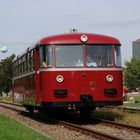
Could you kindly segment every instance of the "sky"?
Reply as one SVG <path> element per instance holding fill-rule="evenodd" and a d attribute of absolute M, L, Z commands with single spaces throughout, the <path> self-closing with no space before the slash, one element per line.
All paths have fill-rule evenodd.
<path fill-rule="evenodd" d="M 5 58 L 15 53 L 16 55 L 19 54 L 27 48 L 43 37 L 51 35 L 65 33 L 69 32 L 71 28 L 76 28 L 80 32 L 84 32 L 100 34 L 107 35 L 115 37 L 121 41 L 122 47 L 122 63 L 129 61 L 132 57 L 132 42 L 140 38 L 140 0 L 0 0 L 0 49 L 4 46 L 8 46 L 8 52 L 4 53 L 0 52 L 0 60 Z"/>

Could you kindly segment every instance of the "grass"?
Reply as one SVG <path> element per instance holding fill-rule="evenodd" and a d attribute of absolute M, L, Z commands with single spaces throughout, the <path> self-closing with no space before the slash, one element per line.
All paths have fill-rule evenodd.
<path fill-rule="evenodd" d="M 116 122 L 127 124 L 140 126 L 140 114 L 131 113 L 123 112 L 123 118 L 121 119 L 117 119 Z"/>
<path fill-rule="evenodd" d="M 17 122 L 13 119 L 4 115 L 0 114 L 0 140 L 51 140 L 45 136 L 42 135 L 23 125 Z"/>
<path fill-rule="evenodd" d="M 135 107 L 140 108 L 140 103 L 125 103 L 122 105 L 130 107 Z"/>
<path fill-rule="evenodd" d="M 130 103 L 132 102 L 128 103 L 124 103 L 123 105 L 125 106 L 132 107 L 136 107 L 140 108 L 140 96 L 135 96 L 134 99 L 135 103 Z M 130 97 L 128 97 L 128 101 L 130 101 Z"/>
<path fill-rule="evenodd" d="M 92 116 L 97 118 L 104 119 L 116 122 L 121 123 L 127 124 L 140 126 L 140 114 L 134 113 L 123 112 L 123 111 L 115 109 L 111 110 L 110 109 L 106 110 L 103 110 L 99 109 L 95 111 L 92 115 Z"/>
<path fill-rule="evenodd" d="M 111 121 L 115 121 L 116 119 L 119 120 L 117 119 L 122 119 L 123 117 L 124 116 L 120 113 L 114 111 L 108 110 L 97 109 L 92 115 L 92 116 L 96 118 L 110 120 Z"/>
<path fill-rule="evenodd" d="M 0 96 L 0 99 L 3 100 L 8 101 L 12 101 L 12 97 L 8 96 Z"/>

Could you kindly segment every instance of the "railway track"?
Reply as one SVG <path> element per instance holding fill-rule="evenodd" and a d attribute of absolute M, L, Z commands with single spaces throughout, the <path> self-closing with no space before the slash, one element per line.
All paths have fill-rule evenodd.
<path fill-rule="evenodd" d="M 20 104 L 9 102 L 4 101 L 0 100 L 0 106 L 6 108 L 17 112 L 24 111 L 25 111 L 25 108 Z"/>
<path fill-rule="evenodd" d="M 10 101 L 9 102 L 7 101 L 0 100 L 0 103 L 9 104 L 9 105 L 13 105 L 21 107 L 23 107 L 23 105 L 18 103 L 14 103 Z"/>
<path fill-rule="evenodd" d="M 140 109 L 138 108 L 127 107 L 123 107 L 119 106 L 121 107 L 108 106 L 108 107 L 103 108 L 103 110 L 114 109 L 122 110 L 123 111 L 133 113 L 140 113 Z"/>
<path fill-rule="evenodd" d="M 119 136 L 114 135 L 99 131 L 88 128 L 78 125 L 64 121 L 61 121 L 57 119 L 58 120 L 54 119 L 51 119 L 51 121 L 53 121 L 58 124 L 64 127 L 69 129 L 74 130 L 81 133 L 89 136 L 89 135 L 94 138 L 101 139 L 110 139 L 119 140 L 126 139 Z M 96 119 L 96 121 L 100 121 L 100 122 L 105 124 L 106 125 L 113 125 L 113 127 L 117 127 L 122 128 L 122 127 L 128 129 L 131 129 L 131 130 L 137 132 L 135 133 L 140 133 L 140 128 L 138 127 L 133 126 L 129 126 L 129 128 L 128 127 L 128 125 L 125 125 L 125 126 L 121 124 L 115 124 L 109 121 Z M 21 105 L 17 104 L 8 103 L 2 102 L 0 100 L 0 106 L 19 112 L 21 111 L 24 112 L 25 110 Z M 39 116 L 37 119 L 36 117 L 37 120 L 40 119 L 44 121 L 45 124 L 46 120 L 47 119 L 49 119 L 46 116 L 38 115 L 36 116 Z M 34 118 L 35 116 L 30 114 L 30 117 Z M 27 117 L 29 113 L 26 113 Z M 41 116 L 41 119 L 40 117 Z"/>
<path fill-rule="evenodd" d="M 114 128 L 114 126 L 120 129 L 124 128 L 125 129 L 131 130 L 138 133 L 139 135 L 140 133 L 140 127 L 138 126 L 136 126 L 124 124 L 114 122 L 102 119 L 94 118 L 95 119 L 92 118 L 90 119 L 96 120 L 103 124 L 110 126 L 113 126 Z"/>
<path fill-rule="evenodd" d="M 118 109 L 120 109 L 124 111 L 127 111 L 133 113 L 140 113 L 140 109 L 138 108 L 134 108 L 122 107 L 118 107 Z"/>

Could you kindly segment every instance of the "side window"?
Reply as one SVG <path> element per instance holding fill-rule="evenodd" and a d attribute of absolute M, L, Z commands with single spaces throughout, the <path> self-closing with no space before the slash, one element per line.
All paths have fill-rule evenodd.
<path fill-rule="evenodd" d="M 14 62 L 13 65 L 13 76 L 16 77 L 16 62 Z"/>
<path fill-rule="evenodd" d="M 28 71 L 28 54 L 26 54 L 25 58 L 26 56 L 26 74 Z"/>
<path fill-rule="evenodd" d="M 21 62 L 21 58 L 19 58 L 19 75 L 23 74 L 22 73 L 22 67 Z"/>
<path fill-rule="evenodd" d="M 23 61 L 23 57 L 21 57 L 21 76 L 23 73 L 23 68 L 24 70 Z"/>
<path fill-rule="evenodd" d="M 19 60 L 18 58 L 16 62 L 17 68 L 17 76 L 19 76 Z"/>
<path fill-rule="evenodd" d="M 30 72 L 30 54 L 28 52 L 27 57 L 27 71 Z"/>
<path fill-rule="evenodd" d="M 117 66 L 121 66 L 121 55 L 120 46 L 116 46 L 115 49 L 115 65 Z"/>
<path fill-rule="evenodd" d="M 32 61 L 31 56 L 31 52 L 29 52 L 28 55 L 28 72 L 31 72 L 31 59 Z"/>
<path fill-rule="evenodd" d="M 41 46 L 39 50 L 40 60 L 40 68 L 42 68 L 51 67 L 52 65 L 52 50 L 51 46 L 42 46 L 42 48 Z"/>
<path fill-rule="evenodd" d="M 26 70 L 25 61 L 25 56 L 23 56 L 22 61 L 23 61 L 22 66 L 23 64 L 23 73 L 21 74 L 25 74 L 25 68 Z"/>
<path fill-rule="evenodd" d="M 25 58 L 26 56 L 26 74 L 28 71 L 28 54 L 26 54 Z"/>
<path fill-rule="evenodd" d="M 34 53 L 33 49 L 30 53 L 30 58 L 31 56 L 30 60 L 31 58 L 31 71 L 35 70 L 34 69 Z"/>
<path fill-rule="evenodd" d="M 29 72 L 31 72 L 32 65 L 32 61 L 31 52 L 29 52 Z"/>

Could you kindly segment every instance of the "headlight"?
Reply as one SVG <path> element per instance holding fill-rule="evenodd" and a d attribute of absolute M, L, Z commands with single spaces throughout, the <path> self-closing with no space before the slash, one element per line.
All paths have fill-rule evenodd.
<path fill-rule="evenodd" d="M 87 42 L 88 41 L 88 37 L 86 35 L 82 35 L 81 38 L 82 43 L 83 42 Z"/>
<path fill-rule="evenodd" d="M 113 76 L 112 75 L 108 75 L 107 74 L 106 79 L 108 82 L 112 82 L 113 80 Z"/>
<path fill-rule="evenodd" d="M 63 82 L 64 78 L 62 75 L 58 75 L 56 78 L 56 81 L 60 83 Z"/>

